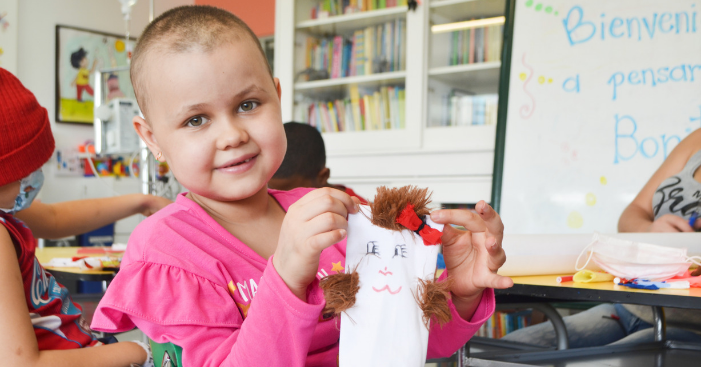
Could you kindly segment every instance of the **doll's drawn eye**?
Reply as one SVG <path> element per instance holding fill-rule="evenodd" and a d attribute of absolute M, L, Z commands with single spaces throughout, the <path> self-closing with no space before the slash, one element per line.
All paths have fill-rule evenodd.
<path fill-rule="evenodd" d="M 246 101 L 242 103 L 239 108 L 239 112 L 245 112 L 250 111 L 259 106 L 259 103 L 254 101 Z"/>
<path fill-rule="evenodd" d="M 187 126 L 194 127 L 199 127 L 205 124 L 210 121 L 208 118 L 201 116 L 197 116 L 190 118 L 187 122 Z"/>
<path fill-rule="evenodd" d="M 371 241 L 367 243 L 367 254 L 373 254 L 379 257 L 380 255 L 378 246 L 376 241 Z"/>
<path fill-rule="evenodd" d="M 395 252 L 393 256 L 393 258 L 397 256 L 401 256 L 402 258 L 406 258 L 406 245 L 404 244 L 400 244 L 395 246 Z"/>

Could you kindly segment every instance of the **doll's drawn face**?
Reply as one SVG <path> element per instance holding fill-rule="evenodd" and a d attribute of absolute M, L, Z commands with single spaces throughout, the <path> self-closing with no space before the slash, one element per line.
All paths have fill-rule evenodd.
<path fill-rule="evenodd" d="M 393 296 L 398 294 L 403 291 L 406 292 L 410 290 L 410 285 L 405 283 L 406 276 L 404 274 L 413 258 L 413 244 L 409 243 L 403 238 L 399 232 L 387 231 L 386 235 L 378 240 L 367 241 L 366 248 L 368 260 L 363 261 L 363 271 L 374 275 L 370 285 L 373 292 L 389 296 Z"/>
<path fill-rule="evenodd" d="M 87 68 L 88 64 L 88 60 L 87 57 L 83 57 L 80 61 L 79 65 L 80 65 L 81 68 Z"/>
<path fill-rule="evenodd" d="M 356 299 L 356 305 L 364 300 L 370 305 L 378 306 L 377 302 L 397 304 L 401 303 L 416 304 L 414 296 L 418 286 L 418 278 L 427 279 L 432 279 L 435 272 L 436 256 L 439 249 L 435 246 L 426 246 L 418 235 L 408 230 L 397 231 L 385 229 L 372 224 L 368 214 L 369 208 L 361 206 L 362 213 L 349 215 L 349 224 L 346 251 L 346 269 L 355 269 L 359 276 L 360 286 Z"/>

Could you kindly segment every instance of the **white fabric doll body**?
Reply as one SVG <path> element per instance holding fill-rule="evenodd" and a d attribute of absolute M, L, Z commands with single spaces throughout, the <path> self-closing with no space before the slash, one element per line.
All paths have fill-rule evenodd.
<path fill-rule="evenodd" d="M 425 364 L 428 342 L 428 329 L 423 320 L 424 314 L 417 302 L 419 295 L 419 278 L 433 282 L 439 246 L 425 245 L 422 237 L 407 228 L 400 231 L 386 229 L 373 225 L 370 219 L 372 215 L 369 207 L 363 206 L 358 214 L 349 215 L 345 272 L 358 272 L 360 287 L 353 306 L 341 314 L 339 363 L 340 367 L 351 366 L 421 366 Z M 434 223 L 426 216 L 426 225 L 441 231 L 443 226 Z"/>

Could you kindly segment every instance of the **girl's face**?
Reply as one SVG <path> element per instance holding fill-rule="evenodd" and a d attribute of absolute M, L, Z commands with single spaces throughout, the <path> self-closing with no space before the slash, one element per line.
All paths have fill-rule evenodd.
<path fill-rule="evenodd" d="M 181 184 L 194 194 L 218 201 L 233 201 L 247 198 L 267 187 L 267 183 L 280 165 L 286 151 L 286 140 L 281 118 L 279 87 L 277 79 L 273 82 L 258 50 L 251 40 L 241 39 L 216 46 L 212 51 L 206 52 L 197 49 L 183 53 L 152 52 L 144 67 L 144 89 L 148 103 L 147 112 L 148 123 L 137 117 L 134 121 L 137 130 L 156 156 L 162 151 L 161 161 L 166 161 Z"/>

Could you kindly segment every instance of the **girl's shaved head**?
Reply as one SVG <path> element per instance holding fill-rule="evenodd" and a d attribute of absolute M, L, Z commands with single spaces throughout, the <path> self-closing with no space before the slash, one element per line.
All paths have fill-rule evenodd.
<path fill-rule="evenodd" d="M 145 66 L 150 55 L 154 53 L 168 54 L 189 52 L 195 50 L 202 52 L 208 52 L 223 43 L 247 38 L 256 44 L 261 56 L 261 62 L 265 63 L 272 79 L 272 72 L 258 39 L 246 23 L 228 11 L 209 6 L 183 6 L 169 10 L 162 14 L 147 26 L 139 39 L 134 51 L 131 63 L 130 76 L 137 100 L 142 111 L 145 115 L 148 96 L 145 80 Z"/>

